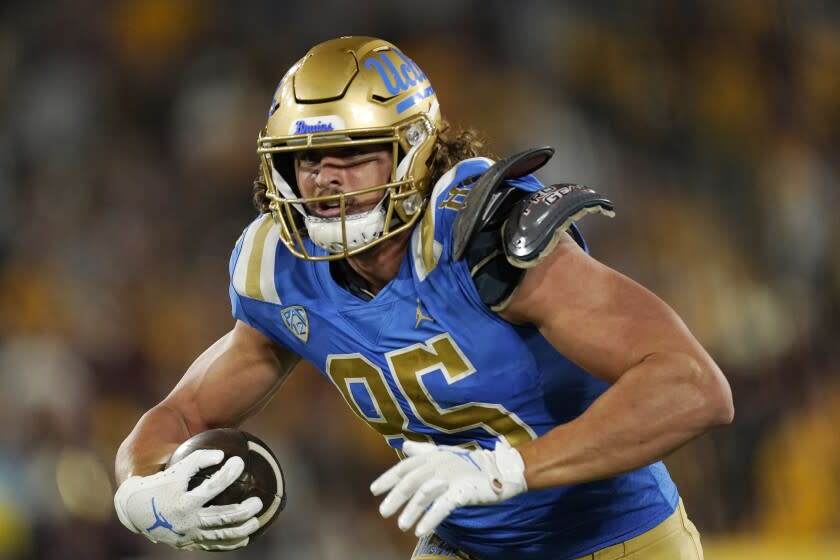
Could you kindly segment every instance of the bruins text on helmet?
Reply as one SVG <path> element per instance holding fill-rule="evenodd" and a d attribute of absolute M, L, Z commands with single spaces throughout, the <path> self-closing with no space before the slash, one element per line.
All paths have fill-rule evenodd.
<path fill-rule="evenodd" d="M 437 97 L 427 77 L 414 62 L 389 42 L 369 37 L 342 37 L 315 46 L 286 73 L 274 94 L 267 123 L 258 138 L 258 152 L 272 214 L 281 225 L 281 239 L 294 255 L 311 260 L 330 260 L 355 255 L 413 226 L 425 206 L 431 174 L 430 165 L 434 156 L 441 119 Z M 293 157 L 295 152 L 364 146 L 379 145 L 392 150 L 393 160 L 389 182 L 353 192 L 303 198 L 296 184 Z M 382 198 L 374 209 L 354 214 L 346 213 L 347 198 L 382 190 Z M 340 209 L 338 216 L 326 218 L 309 214 L 306 207 L 313 204 L 334 204 Z M 327 252 L 308 250 L 306 237 Z"/>

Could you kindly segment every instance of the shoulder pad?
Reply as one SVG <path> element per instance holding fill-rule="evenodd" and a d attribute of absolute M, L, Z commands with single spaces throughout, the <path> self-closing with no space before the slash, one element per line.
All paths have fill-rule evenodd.
<path fill-rule="evenodd" d="M 505 253 L 509 262 L 518 268 L 530 268 L 537 265 L 554 248 L 573 222 L 590 213 L 600 213 L 610 217 L 615 216 L 613 203 L 586 186 L 574 184 L 557 184 L 542 188 L 519 201 L 503 226 L 502 240 Z"/>
<path fill-rule="evenodd" d="M 509 198 L 511 194 L 525 194 L 517 189 L 505 185 L 504 181 L 525 176 L 542 167 L 554 155 L 554 149 L 550 147 L 541 147 L 524 151 L 494 163 L 488 170 L 483 173 L 464 199 L 464 205 L 459 211 L 453 224 L 454 230 L 452 256 L 455 261 L 460 260 L 474 235 L 490 223 L 499 210 Z"/>

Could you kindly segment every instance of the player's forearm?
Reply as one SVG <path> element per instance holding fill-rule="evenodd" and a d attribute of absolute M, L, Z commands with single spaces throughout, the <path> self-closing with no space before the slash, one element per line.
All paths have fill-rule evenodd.
<path fill-rule="evenodd" d="M 116 474 L 118 483 L 132 475 L 146 475 L 158 471 L 178 445 L 193 435 L 211 428 L 236 426 L 265 406 L 298 362 L 297 356 L 273 343 L 257 331 L 238 321 L 233 330 L 222 337 L 196 359 L 170 394 L 160 403 L 143 416 L 118 451 L 116 462 Z"/>
<path fill-rule="evenodd" d="M 146 476 L 160 470 L 178 445 L 191 436 L 184 417 L 175 409 L 162 405 L 158 405 L 150 410 L 142 417 L 129 435 L 122 443 L 117 453 L 115 471 L 117 484 L 121 484 L 126 479 L 133 475 Z"/>
<path fill-rule="evenodd" d="M 683 353 L 653 354 L 628 371 L 600 397 L 577 419 L 557 427 L 541 437 L 519 447 L 526 466 L 525 476 L 530 489 L 560 486 L 605 478 L 636 469 L 656 461 L 711 428 L 731 422 L 733 412 L 730 389 L 718 370 L 704 370 L 696 360 Z"/>

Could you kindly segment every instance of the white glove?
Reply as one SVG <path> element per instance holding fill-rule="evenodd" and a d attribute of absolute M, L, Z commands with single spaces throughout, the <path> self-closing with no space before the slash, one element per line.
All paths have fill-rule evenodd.
<path fill-rule="evenodd" d="M 406 531 L 416 523 L 415 533 L 418 537 L 428 535 L 456 508 L 472 505 L 486 505 L 500 502 L 528 490 L 524 475 L 524 463 L 519 452 L 501 438 L 493 451 L 487 450 L 470 451 L 460 447 L 435 445 L 430 443 L 407 442 L 402 446 L 407 457 L 384 473 L 371 484 L 370 490 L 375 496 L 391 490 L 378 509 L 383 517 L 389 517 L 408 501 L 398 520 L 399 529 Z"/>
<path fill-rule="evenodd" d="M 219 464 L 225 458 L 222 450 L 197 450 L 165 470 L 146 477 L 134 476 L 121 483 L 114 497 L 115 508 L 121 522 L 131 531 L 142 534 L 154 542 L 164 543 L 174 548 L 188 550 L 230 550 L 246 546 L 252 533 L 259 528 L 259 522 L 255 516 L 262 508 L 261 498 L 253 497 L 238 504 L 211 506 L 204 505 L 223 491 L 238 478 L 244 468 L 244 462 L 237 456 L 229 458 L 221 468 L 193 490 L 187 490 L 189 481 L 200 469 Z"/>

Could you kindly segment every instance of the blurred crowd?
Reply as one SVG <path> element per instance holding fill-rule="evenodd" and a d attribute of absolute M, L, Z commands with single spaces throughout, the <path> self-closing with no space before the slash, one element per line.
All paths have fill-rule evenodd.
<path fill-rule="evenodd" d="M 840 195 L 840 6 L 827 0 L 591 3 L 426 0 L 419 3 L 339 0 L 326 9 L 306 2 L 194 0 L 60 0 L 53 2 L 6 2 L 0 15 L 0 558 L 64 559 L 169 558 L 171 554 L 122 529 L 112 513 L 113 454 L 141 414 L 166 394 L 195 356 L 230 327 L 227 263 L 234 241 L 254 215 L 249 193 L 257 164 L 255 146 L 275 86 L 287 68 L 313 44 L 341 34 L 370 34 L 394 41 L 429 74 L 449 122 L 482 130 L 497 155 L 548 143 L 558 154 L 539 175 L 544 181 L 590 184 L 616 201 L 617 219 L 588 218 L 581 223 L 595 256 L 654 290 L 676 309 L 721 365 L 735 390 L 736 423 L 691 443 L 667 460 L 690 514 L 704 536 L 763 535 L 821 536 L 840 530 L 840 447 L 833 427 L 840 424 L 840 223 L 835 216 Z M 412 541 L 379 516 L 367 485 L 396 458 L 376 434 L 355 419 L 327 381 L 305 364 L 262 414 L 245 426 L 273 446 L 286 472 L 290 501 L 274 528 L 237 558 L 408 558 Z"/>

